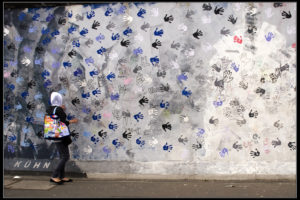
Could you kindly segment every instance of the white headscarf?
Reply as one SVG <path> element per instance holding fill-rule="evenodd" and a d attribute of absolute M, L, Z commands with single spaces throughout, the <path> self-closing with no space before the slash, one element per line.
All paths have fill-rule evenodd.
<path fill-rule="evenodd" d="M 51 95 L 51 105 L 54 106 L 62 106 L 62 95 L 60 93 L 56 92 L 52 92 Z"/>

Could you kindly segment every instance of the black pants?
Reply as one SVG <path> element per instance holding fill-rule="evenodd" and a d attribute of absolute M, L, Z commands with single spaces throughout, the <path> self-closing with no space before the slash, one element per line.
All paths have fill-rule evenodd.
<path fill-rule="evenodd" d="M 61 179 L 65 177 L 65 165 L 66 163 L 69 159 L 70 158 L 69 149 L 68 145 L 67 145 L 62 142 L 56 142 L 55 144 L 58 151 L 59 152 L 60 160 L 52 175 L 53 178 L 59 178 Z"/>

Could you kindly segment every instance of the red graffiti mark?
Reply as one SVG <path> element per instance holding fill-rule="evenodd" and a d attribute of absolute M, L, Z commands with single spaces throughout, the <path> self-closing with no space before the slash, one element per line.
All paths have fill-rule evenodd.
<path fill-rule="evenodd" d="M 269 149 L 265 149 L 265 153 L 267 154 L 271 152 L 270 151 Z"/>
<path fill-rule="evenodd" d="M 296 43 L 293 43 L 292 46 L 292 48 L 296 48 Z"/>
<path fill-rule="evenodd" d="M 236 42 L 240 44 L 242 44 L 242 36 L 240 36 L 240 39 L 238 36 L 234 36 L 234 42 Z"/>

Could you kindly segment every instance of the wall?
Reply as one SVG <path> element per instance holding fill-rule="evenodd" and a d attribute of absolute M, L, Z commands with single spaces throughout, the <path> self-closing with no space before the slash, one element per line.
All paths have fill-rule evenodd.
<path fill-rule="evenodd" d="M 296 3 L 290 3 L 136 3 L 92 4 L 24 9 L 6 9 L 4 15 L 4 157 L 8 160 L 54 160 L 58 155 L 52 143 L 43 139 L 43 117 L 49 104 L 49 98 L 52 91 L 58 91 L 63 95 L 68 119 L 79 118 L 79 123 L 70 125 L 74 143 L 70 144 L 71 158 L 83 172 L 150 174 L 248 174 L 296 175 Z M 18 165 L 11 161 L 8 170 L 18 169 Z"/>

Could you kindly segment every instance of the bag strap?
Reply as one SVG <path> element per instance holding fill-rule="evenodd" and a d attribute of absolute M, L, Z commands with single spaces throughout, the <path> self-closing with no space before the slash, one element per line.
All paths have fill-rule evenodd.
<path fill-rule="evenodd" d="M 56 106 L 53 112 L 53 114 L 54 116 L 57 108 Z"/>

